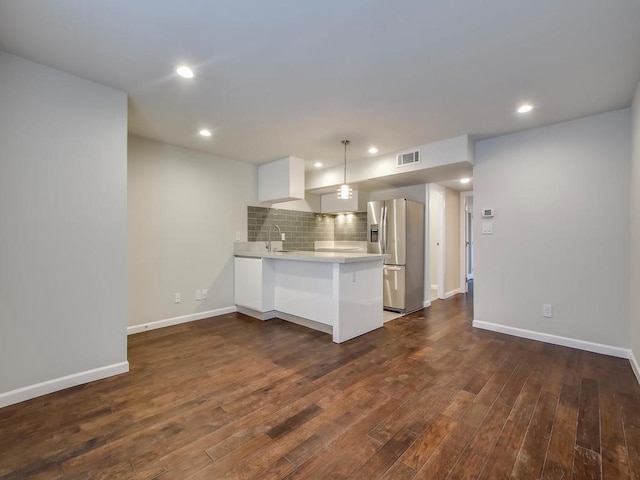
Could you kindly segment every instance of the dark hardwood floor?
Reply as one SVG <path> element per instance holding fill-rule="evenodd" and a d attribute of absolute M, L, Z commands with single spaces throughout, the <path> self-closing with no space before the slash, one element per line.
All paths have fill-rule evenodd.
<path fill-rule="evenodd" d="M 131 336 L 129 342 L 130 373 L 48 395 L 0 410 L 0 479 L 249 479 L 493 479 L 595 479 L 640 479 L 640 389 L 626 360 L 560 347 L 471 328 L 472 307 L 469 297 L 462 295 L 434 303 L 430 308 L 388 323 L 381 329 L 341 345 L 332 344 L 330 336 L 278 320 L 261 322 L 237 313 Z"/>

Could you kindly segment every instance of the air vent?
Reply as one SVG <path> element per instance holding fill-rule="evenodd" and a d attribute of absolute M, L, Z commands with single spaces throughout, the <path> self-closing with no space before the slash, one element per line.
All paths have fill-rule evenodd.
<path fill-rule="evenodd" d="M 419 151 L 413 151 L 411 152 L 403 153 L 397 155 L 397 166 L 400 167 L 408 165 L 413 164 L 419 163 L 420 159 L 419 155 Z"/>

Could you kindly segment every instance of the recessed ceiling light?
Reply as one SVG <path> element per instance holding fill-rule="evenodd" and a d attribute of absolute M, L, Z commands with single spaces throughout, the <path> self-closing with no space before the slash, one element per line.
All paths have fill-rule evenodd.
<path fill-rule="evenodd" d="M 459 180 L 461 184 L 466 184 L 470 182 L 470 178 L 462 178 Z"/>
<path fill-rule="evenodd" d="M 198 134 L 204 137 L 210 137 L 212 134 L 210 130 L 206 129 L 201 129 Z"/>
<path fill-rule="evenodd" d="M 314 165 L 314 167 L 319 168 L 323 166 L 324 165 L 320 162 L 315 162 Z"/>
<path fill-rule="evenodd" d="M 185 78 L 192 78 L 194 77 L 194 73 L 190 67 L 184 65 L 180 65 L 176 70 L 177 73 L 181 76 Z"/>
<path fill-rule="evenodd" d="M 533 106 L 529 104 L 522 104 L 517 110 L 518 113 L 527 113 L 532 111 L 533 110 Z"/>
<path fill-rule="evenodd" d="M 374 154 L 378 152 L 378 149 L 376 147 L 373 147 L 369 148 L 368 152 L 372 154 Z"/>

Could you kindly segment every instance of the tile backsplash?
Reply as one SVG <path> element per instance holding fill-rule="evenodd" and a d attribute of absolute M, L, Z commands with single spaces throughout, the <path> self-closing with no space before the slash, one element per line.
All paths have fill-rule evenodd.
<path fill-rule="evenodd" d="M 334 241 L 366 241 L 367 220 L 367 216 L 366 212 L 355 212 L 357 213 L 341 214 L 334 216 Z"/>
<path fill-rule="evenodd" d="M 359 213 L 336 215 L 262 207 L 248 206 L 247 213 L 248 242 L 267 241 L 269 228 L 274 224 L 279 226 L 282 232 L 286 234 L 286 238 L 282 245 L 284 249 L 313 251 L 313 241 L 336 240 L 366 241 L 366 213 Z M 272 241 L 279 240 L 277 232 L 274 228 L 271 233 Z"/>

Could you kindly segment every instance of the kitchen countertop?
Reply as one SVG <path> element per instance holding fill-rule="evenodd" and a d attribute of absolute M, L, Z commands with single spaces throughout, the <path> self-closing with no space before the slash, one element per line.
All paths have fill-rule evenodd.
<path fill-rule="evenodd" d="M 307 251 L 275 252 L 238 251 L 233 254 L 237 257 L 254 258 L 262 258 L 299 261 L 333 263 L 344 263 L 365 262 L 383 259 L 388 255 L 378 254 L 342 252 L 323 252 Z"/>

